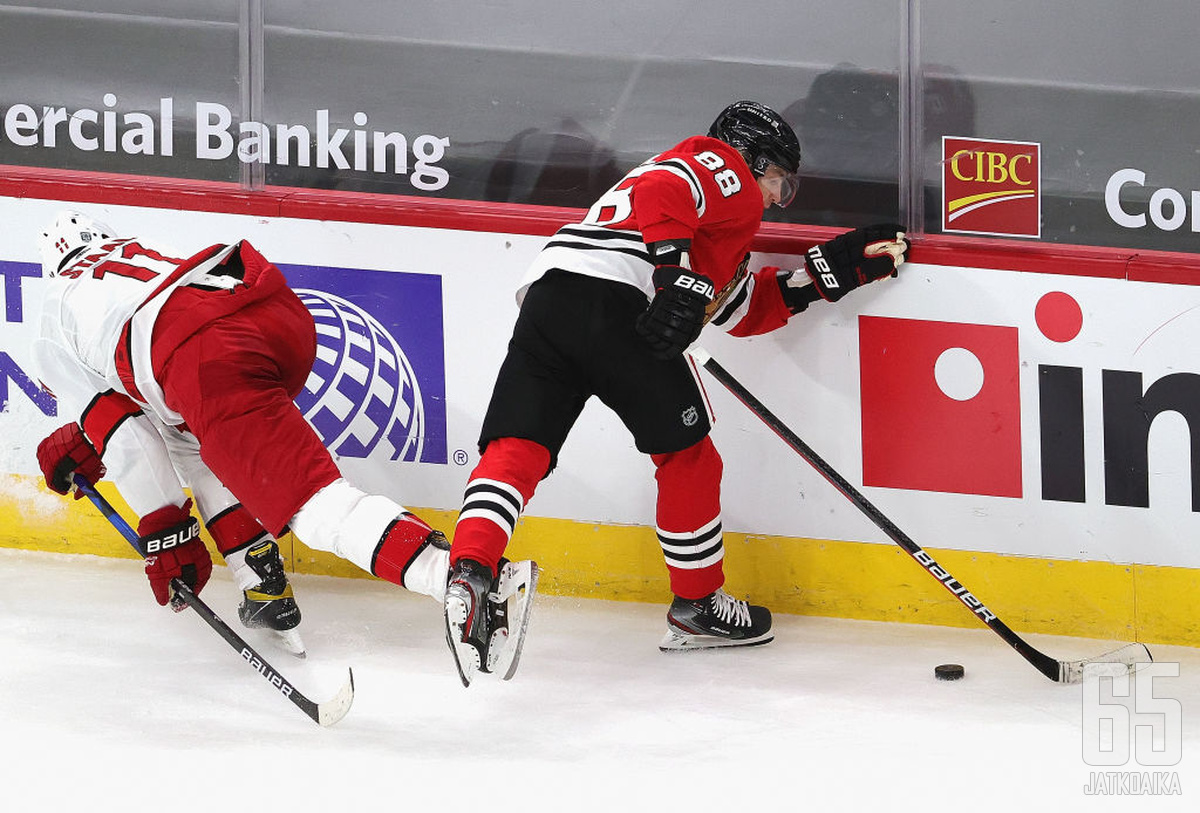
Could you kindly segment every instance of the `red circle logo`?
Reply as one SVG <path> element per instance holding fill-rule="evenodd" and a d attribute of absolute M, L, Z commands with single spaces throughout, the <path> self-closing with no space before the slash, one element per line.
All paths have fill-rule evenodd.
<path fill-rule="evenodd" d="M 1045 294 L 1037 303 L 1035 311 L 1035 319 L 1038 327 L 1044 336 L 1055 342 L 1067 342 L 1075 338 L 1082 329 L 1082 311 L 1075 299 L 1068 294 L 1056 291 Z"/>

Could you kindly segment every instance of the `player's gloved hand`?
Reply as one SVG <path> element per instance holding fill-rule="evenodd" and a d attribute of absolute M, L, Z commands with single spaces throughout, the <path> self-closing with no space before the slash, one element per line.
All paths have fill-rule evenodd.
<path fill-rule="evenodd" d="M 713 283 L 705 276 L 676 265 L 662 265 L 655 268 L 652 279 L 656 292 L 646 311 L 637 317 L 635 329 L 648 343 L 654 356 L 664 360 L 677 357 L 698 337 L 704 324 L 706 306 L 712 301 L 714 294 Z"/>
<path fill-rule="evenodd" d="M 888 276 L 895 276 L 899 265 L 905 261 L 910 245 L 904 234 L 903 227 L 897 224 L 877 224 L 856 229 L 838 236 L 827 242 L 812 247 L 805 255 L 806 269 L 822 298 L 834 303 L 853 289 Z"/>
<path fill-rule="evenodd" d="M 95 449 L 87 439 L 78 423 L 72 422 L 59 428 L 40 442 L 37 448 L 38 462 L 48 487 L 57 493 L 65 495 L 72 490 L 72 474 L 77 472 L 91 483 L 101 480 L 107 471 Z M 79 499 L 83 494 L 77 491 L 74 498 Z"/>
<path fill-rule="evenodd" d="M 145 515 L 138 524 L 139 548 L 146 561 L 145 571 L 149 579 L 156 601 L 165 607 L 169 602 L 177 612 L 186 606 L 175 599 L 169 582 L 178 577 L 197 594 L 209 579 L 212 569 L 211 556 L 200 538 L 198 521 L 190 514 L 191 502 L 189 498 L 182 507 L 169 505 Z"/>

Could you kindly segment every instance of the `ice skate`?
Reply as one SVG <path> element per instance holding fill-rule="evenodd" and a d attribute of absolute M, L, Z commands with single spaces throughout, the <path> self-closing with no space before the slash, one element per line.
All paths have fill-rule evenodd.
<path fill-rule="evenodd" d="M 301 615 L 291 586 L 288 582 L 276 541 L 268 539 L 253 546 L 246 551 L 245 562 L 262 580 L 257 586 L 245 590 L 243 600 L 238 609 L 239 618 L 244 626 L 251 629 L 264 628 L 271 631 L 279 644 L 290 653 L 302 658 L 306 656 L 305 647 L 296 628 L 300 623 Z"/>
<path fill-rule="evenodd" d="M 536 563 L 528 561 L 514 563 L 501 559 L 498 576 L 493 578 L 487 568 L 473 560 L 463 559 L 452 568 L 446 593 L 445 606 L 446 636 L 463 686 L 469 686 L 477 672 L 500 674 L 507 681 L 516 671 L 528 622 L 538 574 Z"/>
<path fill-rule="evenodd" d="M 761 645 L 773 640 L 771 613 L 768 609 L 736 599 L 719 589 L 705 598 L 691 600 L 675 597 L 667 615 L 668 630 L 658 648 L 665 652 L 727 647 Z"/>
<path fill-rule="evenodd" d="M 490 633 L 486 660 L 482 671 L 499 674 L 503 680 L 510 680 L 516 672 L 528 625 L 539 574 L 538 566 L 534 561 L 509 562 L 502 559 L 489 603 Z"/>
<path fill-rule="evenodd" d="M 472 679 L 485 663 L 489 640 L 489 614 L 487 610 L 488 595 L 493 579 L 489 571 L 484 565 L 469 559 L 463 559 L 452 566 L 447 587 L 444 607 L 446 638 L 455 660 L 457 670 L 464 687 L 469 686 Z"/>

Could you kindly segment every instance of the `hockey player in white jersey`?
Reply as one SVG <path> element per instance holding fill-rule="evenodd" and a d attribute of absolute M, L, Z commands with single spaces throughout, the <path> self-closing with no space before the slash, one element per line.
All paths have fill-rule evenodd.
<path fill-rule="evenodd" d="M 317 344 L 313 319 L 277 269 L 244 240 L 181 257 L 139 238 L 126 237 L 78 212 L 62 212 L 39 239 L 44 272 L 50 279 L 34 356 L 43 384 L 56 395 L 61 413 L 73 419 L 39 444 L 38 461 L 50 489 L 67 494 L 75 471 L 94 482 L 107 475 L 140 518 L 137 528 L 154 596 L 162 606 L 171 602 L 170 581 L 178 577 L 199 593 L 213 567 L 183 488 L 190 488 L 200 516 L 245 594 L 239 613 L 244 624 L 288 632 L 301 618 L 274 539 L 288 528 L 309 547 L 333 553 L 386 580 L 443 601 L 449 568 L 446 537 L 390 498 L 366 493 L 349 482 L 293 402 L 310 372 Z M 504 659 L 505 636 L 499 636 L 493 658 Z M 489 608 L 503 620 L 507 606 Z"/>

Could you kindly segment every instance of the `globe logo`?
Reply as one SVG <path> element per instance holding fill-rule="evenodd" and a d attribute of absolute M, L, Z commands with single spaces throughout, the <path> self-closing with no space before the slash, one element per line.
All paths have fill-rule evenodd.
<path fill-rule="evenodd" d="M 317 346 L 315 362 L 304 388 L 294 401 L 329 449 L 339 456 L 361 458 L 386 453 L 391 460 L 419 461 L 424 443 L 425 412 L 417 377 L 401 346 L 376 319 L 353 303 L 323 291 L 296 288 L 295 293 L 311 313 L 316 325 Z"/>

